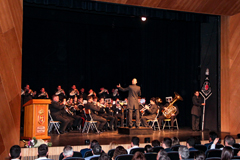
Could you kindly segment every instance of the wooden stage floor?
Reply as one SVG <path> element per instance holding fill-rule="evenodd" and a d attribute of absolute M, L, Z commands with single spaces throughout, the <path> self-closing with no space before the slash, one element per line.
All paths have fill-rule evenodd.
<path fill-rule="evenodd" d="M 153 134 L 147 135 L 128 135 L 118 134 L 118 131 L 110 131 L 104 132 L 100 134 L 94 133 L 82 133 L 78 131 L 71 131 L 71 132 L 60 135 L 53 133 L 49 134 L 51 137 L 52 146 L 61 146 L 70 145 L 74 146 L 85 145 L 85 140 L 89 139 L 90 141 L 94 139 L 96 139 L 102 145 L 106 145 L 113 141 L 114 141 L 118 144 L 129 144 L 132 136 L 138 136 L 140 139 L 140 143 L 144 143 L 144 138 L 149 137 L 151 143 L 151 141 L 156 139 L 162 141 L 164 137 L 178 137 L 180 141 L 185 141 L 190 137 L 192 136 L 197 137 L 201 140 L 208 140 L 209 136 L 208 135 L 209 131 L 203 131 L 195 132 L 188 128 L 177 130 L 172 131 L 167 129 L 159 131 L 153 131 Z M 228 133 L 218 133 L 222 140 Z M 233 135 L 234 138 L 237 138 L 237 135 Z"/>

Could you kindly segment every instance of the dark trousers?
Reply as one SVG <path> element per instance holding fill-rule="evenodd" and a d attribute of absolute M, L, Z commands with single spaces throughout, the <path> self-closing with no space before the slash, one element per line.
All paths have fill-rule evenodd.
<path fill-rule="evenodd" d="M 160 117 L 159 115 L 159 119 L 158 123 L 159 121 L 159 125 L 161 128 L 162 122 L 165 118 L 166 119 L 162 114 Z M 171 127 L 173 127 L 174 123 L 174 118 L 175 120 L 176 116 L 171 116 L 170 120 L 171 118 Z"/>
<path fill-rule="evenodd" d="M 118 119 L 120 119 L 120 123 L 121 127 L 125 126 L 123 125 L 124 121 L 124 114 L 117 114 L 113 115 L 115 116 L 115 126 L 114 127 L 116 130 L 117 126 Z"/>
<path fill-rule="evenodd" d="M 52 114 L 52 116 L 53 120 L 62 122 L 60 124 L 60 131 L 64 132 L 69 124 L 73 121 L 71 120 L 66 116 L 61 115 L 63 114 L 57 114 L 59 115 Z"/>
<path fill-rule="evenodd" d="M 192 130 L 199 130 L 200 117 L 195 115 L 192 115 Z"/>
<path fill-rule="evenodd" d="M 136 126 L 140 126 L 140 114 L 139 109 L 137 109 L 135 110 L 136 118 Z M 128 122 L 129 122 L 129 126 L 132 126 L 133 124 L 132 119 L 133 113 L 133 109 L 128 109 L 129 111 L 129 115 L 128 113 L 129 117 Z"/>
<path fill-rule="evenodd" d="M 114 124 L 115 118 L 114 116 L 108 115 L 103 115 L 103 119 L 104 118 L 108 121 L 109 119 L 109 124 L 111 130 L 113 125 Z"/>
<path fill-rule="evenodd" d="M 151 115 L 142 116 L 141 118 L 141 122 L 144 128 L 145 127 L 149 127 L 149 123 L 148 125 L 147 120 L 154 120 L 156 116 L 155 114 L 151 114 Z"/>
<path fill-rule="evenodd" d="M 104 125 L 107 123 L 107 120 L 104 118 L 100 116 L 95 115 L 92 117 L 94 121 L 98 121 L 97 124 L 97 128 L 100 130 L 102 130 Z"/>
<path fill-rule="evenodd" d="M 77 115 L 73 115 L 72 117 L 74 118 L 73 125 L 73 127 L 80 127 L 80 126 L 82 122 L 82 117 Z"/>

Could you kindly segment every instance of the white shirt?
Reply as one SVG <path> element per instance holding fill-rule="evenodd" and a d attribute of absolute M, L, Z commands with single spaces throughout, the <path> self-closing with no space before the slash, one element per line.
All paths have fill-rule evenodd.
<path fill-rule="evenodd" d="M 139 148 L 139 146 L 135 145 L 131 148 L 127 149 L 128 154 L 130 154 L 130 150 L 134 148 Z"/>

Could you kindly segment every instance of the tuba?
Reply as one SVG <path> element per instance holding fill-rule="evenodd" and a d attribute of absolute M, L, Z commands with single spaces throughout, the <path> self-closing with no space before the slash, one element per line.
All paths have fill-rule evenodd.
<path fill-rule="evenodd" d="M 175 96 L 173 100 L 166 108 L 167 109 L 162 111 L 163 115 L 167 118 L 171 118 L 171 115 L 176 113 L 177 112 L 177 108 L 174 106 L 172 105 L 178 100 L 184 101 L 183 100 L 182 98 L 178 93 L 174 92 Z"/>

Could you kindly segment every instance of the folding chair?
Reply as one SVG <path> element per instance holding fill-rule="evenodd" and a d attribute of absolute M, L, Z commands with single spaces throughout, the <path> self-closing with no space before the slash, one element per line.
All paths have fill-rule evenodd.
<path fill-rule="evenodd" d="M 54 126 L 58 134 L 60 134 L 59 130 L 58 130 L 60 126 L 60 121 L 54 121 L 51 115 L 50 110 L 48 110 L 49 119 L 48 132 L 49 134 L 52 130 L 53 126 Z"/>
<path fill-rule="evenodd" d="M 154 129 L 152 130 L 157 130 L 155 129 L 158 128 L 160 132 L 160 129 L 159 123 L 157 118 L 159 114 L 159 108 L 157 111 L 157 114 L 154 120 L 148 120 L 146 121 L 150 124 L 148 125 L 153 124 L 150 126 Z M 157 127 L 155 125 L 155 123 L 157 123 Z"/>
<path fill-rule="evenodd" d="M 97 133 L 100 133 L 97 128 L 96 125 L 97 121 L 93 121 L 93 119 L 91 115 L 91 110 L 89 109 L 85 109 L 84 107 L 83 112 L 84 110 L 84 114 L 86 118 L 82 132 L 83 134 L 85 130 L 86 131 L 87 131 L 88 134 L 89 132 L 90 127 L 92 130 L 96 129 Z"/>
<path fill-rule="evenodd" d="M 171 122 L 170 124 L 171 120 L 172 119 L 164 119 L 163 122 L 164 120 L 163 129 L 164 131 L 165 126 L 170 128 L 169 129 L 171 128 Z M 176 117 L 173 121 L 173 124 L 175 121 L 176 125 L 172 126 L 174 127 L 178 128 L 176 129 L 179 130 L 177 118 Z"/>

